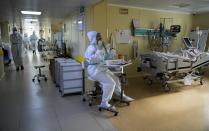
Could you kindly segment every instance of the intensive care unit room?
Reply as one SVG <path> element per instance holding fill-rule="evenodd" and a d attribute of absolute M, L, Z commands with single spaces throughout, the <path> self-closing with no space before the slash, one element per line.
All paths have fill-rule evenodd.
<path fill-rule="evenodd" d="M 209 14 L 209 0 L 0 0 L 0 131 L 209 131 Z"/>

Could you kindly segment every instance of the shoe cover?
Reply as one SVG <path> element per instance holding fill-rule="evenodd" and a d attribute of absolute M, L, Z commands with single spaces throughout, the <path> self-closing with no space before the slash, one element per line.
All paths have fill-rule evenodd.
<path fill-rule="evenodd" d="M 134 99 L 130 97 L 125 95 L 124 93 L 122 99 L 122 100 L 126 102 L 132 102 Z M 114 97 L 116 100 L 120 100 L 121 98 L 120 94 L 116 94 L 116 92 Z"/>
<path fill-rule="evenodd" d="M 109 103 L 105 102 L 103 104 L 103 102 L 98 106 L 105 109 L 116 110 L 115 106 L 110 105 Z"/>
<path fill-rule="evenodd" d="M 132 102 L 134 99 L 128 96 L 124 95 L 123 97 L 123 101 L 130 102 Z"/>

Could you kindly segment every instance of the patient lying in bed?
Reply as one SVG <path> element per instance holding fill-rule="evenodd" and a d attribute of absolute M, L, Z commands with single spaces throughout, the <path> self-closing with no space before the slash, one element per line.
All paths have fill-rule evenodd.
<path fill-rule="evenodd" d="M 178 58 L 186 60 L 195 61 L 198 59 L 196 58 L 202 54 L 204 53 L 202 52 L 200 52 L 196 49 L 192 49 L 182 50 L 181 48 L 181 50 L 174 52 L 163 53 L 161 52 L 153 52 L 156 54 L 160 57 L 167 58 Z"/>

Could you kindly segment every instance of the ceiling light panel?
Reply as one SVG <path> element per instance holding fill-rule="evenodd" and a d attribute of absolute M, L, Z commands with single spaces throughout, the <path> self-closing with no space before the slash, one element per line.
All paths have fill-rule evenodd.
<path fill-rule="evenodd" d="M 41 12 L 35 11 L 21 11 L 22 14 L 27 15 L 41 15 Z"/>

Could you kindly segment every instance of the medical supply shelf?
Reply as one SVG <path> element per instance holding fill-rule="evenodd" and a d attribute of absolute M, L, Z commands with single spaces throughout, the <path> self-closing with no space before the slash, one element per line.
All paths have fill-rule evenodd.
<path fill-rule="evenodd" d="M 56 84 L 58 86 L 59 90 L 60 91 L 62 96 L 66 95 L 64 94 L 73 93 L 82 92 L 83 83 L 82 66 L 81 64 L 72 59 L 67 59 L 61 58 L 55 60 L 55 66 Z"/>
<path fill-rule="evenodd" d="M 60 58 L 56 58 L 55 61 L 55 83 L 57 87 L 60 87 L 60 75 L 59 77 L 60 71 L 60 64 L 63 63 L 69 63 L 76 62 L 76 61 L 72 59 Z"/>

